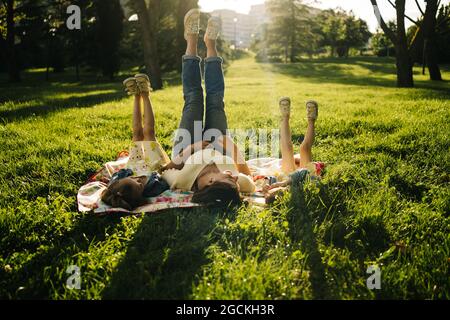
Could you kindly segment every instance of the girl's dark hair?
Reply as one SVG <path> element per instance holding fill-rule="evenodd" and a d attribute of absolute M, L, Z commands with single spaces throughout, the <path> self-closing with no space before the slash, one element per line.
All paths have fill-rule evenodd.
<path fill-rule="evenodd" d="M 137 207 L 144 205 L 146 201 L 142 194 L 136 193 L 135 185 L 127 178 L 123 178 L 125 179 L 118 180 L 109 185 L 107 189 L 103 193 L 101 199 L 103 202 L 115 208 L 123 208 L 130 211 Z"/>
<path fill-rule="evenodd" d="M 239 193 L 237 186 L 226 182 L 217 181 L 210 185 L 206 187 L 201 190 L 194 191 L 194 194 L 192 198 L 192 202 L 204 204 L 209 205 L 214 205 L 225 206 L 230 205 L 240 206 L 242 203 L 242 199 Z"/>

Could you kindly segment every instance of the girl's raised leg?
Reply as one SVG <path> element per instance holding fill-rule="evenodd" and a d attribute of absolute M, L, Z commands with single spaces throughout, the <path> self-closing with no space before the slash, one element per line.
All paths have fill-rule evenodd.
<path fill-rule="evenodd" d="M 281 116 L 280 125 L 280 139 L 282 159 L 282 169 L 284 173 L 288 174 L 292 172 L 296 169 L 294 158 L 294 153 L 292 139 L 291 131 L 289 122 L 290 120 L 290 108 L 291 102 L 290 98 L 285 97 L 280 99 L 279 103 Z"/>
<path fill-rule="evenodd" d="M 312 148 L 315 138 L 315 119 L 308 119 L 308 124 L 305 136 L 303 141 L 300 146 L 300 168 L 305 168 L 313 161 L 312 154 Z"/>
<path fill-rule="evenodd" d="M 311 100 L 306 103 L 306 107 L 307 113 L 308 124 L 304 140 L 301 144 L 300 149 L 300 167 L 305 168 L 313 161 L 312 154 L 312 148 L 315 138 L 315 122 L 318 116 L 318 102 Z"/>
<path fill-rule="evenodd" d="M 155 121 L 154 114 L 151 101 L 148 92 L 142 92 L 141 95 L 143 100 L 144 106 L 144 119 L 143 136 L 145 141 L 156 141 L 155 132 Z"/>
<path fill-rule="evenodd" d="M 141 95 L 135 95 L 134 98 L 134 102 L 133 117 L 132 121 L 133 131 L 133 141 L 143 141 L 144 139 L 144 134 L 142 124 L 141 100 Z"/>

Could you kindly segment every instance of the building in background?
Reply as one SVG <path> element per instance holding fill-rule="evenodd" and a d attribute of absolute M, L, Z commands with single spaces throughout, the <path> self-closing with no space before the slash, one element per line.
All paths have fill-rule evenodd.
<path fill-rule="evenodd" d="M 210 15 L 220 17 L 222 21 L 222 38 L 229 42 L 237 48 L 246 49 L 244 48 L 249 48 L 252 42 L 253 38 L 260 34 L 260 26 L 269 22 L 269 16 L 267 13 L 265 4 L 251 6 L 250 14 L 244 14 L 238 13 L 232 10 L 225 9 L 212 11 Z"/>

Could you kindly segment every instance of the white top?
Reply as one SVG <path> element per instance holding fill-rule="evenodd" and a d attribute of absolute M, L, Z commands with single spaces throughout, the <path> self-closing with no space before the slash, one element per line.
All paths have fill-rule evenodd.
<path fill-rule="evenodd" d="M 238 176 L 238 183 L 240 187 L 240 191 L 244 193 L 250 193 L 254 192 L 255 186 L 252 179 L 251 179 L 245 175 L 239 173 L 232 158 L 225 156 L 216 150 L 208 148 L 196 152 L 189 157 L 185 162 L 184 166 L 181 170 L 173 169 L 169 169 L 162 173 L 162 177 L 170 186 L 174 190 L 191 191 L 194 184 L 198 176 L 205 167 L 214 163 L 221 172 L 226 171 L 231 171 L 232 174 Z"/>

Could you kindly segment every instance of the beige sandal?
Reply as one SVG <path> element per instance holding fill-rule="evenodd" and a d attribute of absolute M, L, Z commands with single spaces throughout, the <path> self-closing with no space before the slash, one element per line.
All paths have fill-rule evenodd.
<path fill-rule="evenodd" d="M 146 92 L 148 92 L 147 93 L 152 91 L 152 89 L 150 85 L 150 81 L 148 76 L 145 74 L 139 73 L 141 74 L 136 74 L 134 77 L 136 81 L 138 87 L 141 93 Z"/>
<path fill-rule="evenodd" d="M 140 93 L 140 91 L 136 80 L 133 76 L 132 78 L 128 78 L 123 81 L 123 85 L 125 86 L 125 91 L 126 91 L 128 95 L 139 95 Z"/>
<path fill-rule="evenodd" d="M 280 112 L 282 117 L 288 117 L 290 116 L 291 106 L 291 99 L 288 97 L 282 97 L 281 99 L 280 97 L 279 104 Z"/>
<path fill-rule="evenodd" d="M 318 104 L 316 101 L 312 100 L 311 100 L 306 103 L 307 115 L 307 119 L 310 120 L 316 120 L 318 116 Z"/>
<path fill-rule="evenodd" d="M 199 34 L 200 24 L 200 10 L 198 9 L 190 9 L 186 14 L 184 18 L 184 34 L 185 40 L 187 40 L 187 36 L 191 34 Z"/>

